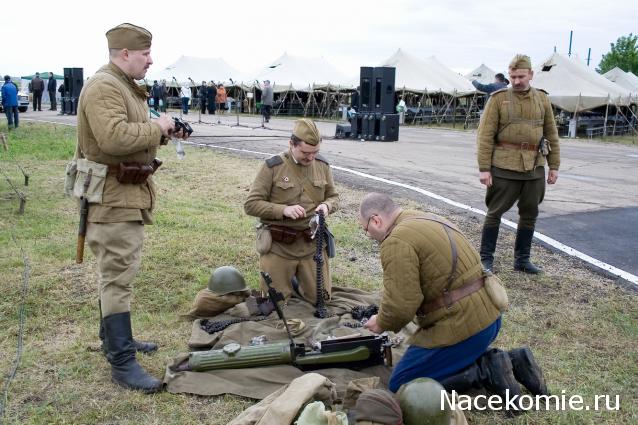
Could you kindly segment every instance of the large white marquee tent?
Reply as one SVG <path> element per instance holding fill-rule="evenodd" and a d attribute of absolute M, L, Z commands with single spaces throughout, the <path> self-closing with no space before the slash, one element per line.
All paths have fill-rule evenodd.
<path fill-rule="evenodd" d="M 534 69 L 534 76 L 531 83 L 533 87 L 540 88 L 548 92 L 552 104 L 567 112 L 576 112 L 590 110 L 594 108 L 606 105 L 624 106 L 628 104 L 628 95 L 627 90 L 610 81 L 587 66 L 576 57 L 568 57 L 555 53 Z"/>

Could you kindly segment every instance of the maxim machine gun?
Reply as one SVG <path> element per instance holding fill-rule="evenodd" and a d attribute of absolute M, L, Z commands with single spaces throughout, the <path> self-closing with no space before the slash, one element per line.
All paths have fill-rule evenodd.
<path fill-rule="evenodd" d="M 191 352 L 188 359 L 176 367 L 176 371 L 202 371 L 224 369 L 248 368 L 284 364 L 290 364 L 303 370 L 311 370 L 330 367 L 340 367 L 352 369 L 357 369 L 387 363 L 390 367 L 392 362 L 391 346 L 386 335 L 356 337 L 328 340 L 316 343 L 314 347 L 310 348 L 301 343 L 294 342 L 279 302 L 284 297 L 272 287 L 272 279 L 267 273 L 261 272 L 263 278 L 268 286 L 268 295 L 275 307 L 277 314 L 284 324 L 290 341 L 285 342 L 251 346 L 245 346 L 235 343 L 229 343 L 221 349 L 195 352 Z"/>

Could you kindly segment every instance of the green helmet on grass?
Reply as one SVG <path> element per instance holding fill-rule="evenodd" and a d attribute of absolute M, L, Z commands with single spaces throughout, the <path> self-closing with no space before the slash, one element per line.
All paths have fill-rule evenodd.
<path fill-rule="evenodd" d="M 441 398 L 445 390 L 441 384 L 434 380 L 429 378 L 418 378 L 402 386 L 397 393 L 405 425 L 449 425 L 452 415 L 451 410 L 448 403 L 445 403 L 444 409 L 441 409 Z"/>
<path fill-rule="evenodd" d="M 225 295 L 234 292 L 238 292 L 247 290 L 246 284 L 244 279 L 240 272 L 235 268 L 231 266 L 222 266 L 214 270 L 209 280 L 208 285 L 209 290 L 218 295 Z"/>

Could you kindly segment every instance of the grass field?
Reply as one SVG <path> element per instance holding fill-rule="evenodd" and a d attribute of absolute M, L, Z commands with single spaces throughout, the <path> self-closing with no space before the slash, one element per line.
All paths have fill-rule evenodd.
<path fill-rule="evenodd" d="M 0 389 L 4 390 L 16 357 L 25 266 L 28 261 L 28 290 L 24 307 L 24 344 L 21 361 L 5 402 L 0 394 L 6 424 L 224 424 L 255 401 L 235 396 L 207 397 L 162 393 L 149 396 L 121 389 L 110 382 L 110 369 L 99 350 L 95 260 L 87 248 L 84 264 L 74 264 L 77 218 L 75 201 L 62 196 L 64 166 L 74 153 L 75 128 L 27 123 L 8 135 L 9 151 L 0 150 L 0 351 Z M 535 246 L 534 256 L 547 272 L 538 278 L 511 272 L 513 234 L 505 231 L 498 249 L 497 272 L 508 288 L 511 304 L 496 345 L 505 349 L 530 344 L 544 370 L 552 393 L 582 396 L 587 404 L 597 395 L 620 396 L 619 411 L 532 412 L 511 421 L 499 413 L 472 412 L 467 415 L 471 424 L 633 424 L 638 423 L 638 298 L 636 293 L 592 272 L 576 261 Z M 175 354 L 185 351 L 191 325 L 178 316 L 188 311 L 195 294 L 205 286 L 212 268 L 232 263 L 244 273 L 251 287 L 257 287 L 258 258 L 254 250 L 254 219 L 243 214 L 242 204 L 260 162 L 204 149 L 186 147 L 186 158 L 179 162 L 171 148 L 160 151 L 164 164 L 155 177 L 160 189 L 154 226 L 147 226 L 142 269 L 136 278 L 132 318 L 136 337 L 159 342 L 161 350 L 152 356 L 138 356 L 142 365 L 158 377 Z M 377 245 L 365 238 L 355 221 L 357 206 L 365 192 L 340 185 L 341 209 L 328 219 L 338 241 L 338 254 L 332 263 L 334 284 L 376 290 L 382 284 Z M 472 216 L 401 198 L 403 205 L 446 215 L 459 225 L 478 247 L 481 219 Z M 18 215 L 18 198 L 6 178 L 27 195 L 25 215 Z M 31 177 L 25 188 L 18 162 Z"/>

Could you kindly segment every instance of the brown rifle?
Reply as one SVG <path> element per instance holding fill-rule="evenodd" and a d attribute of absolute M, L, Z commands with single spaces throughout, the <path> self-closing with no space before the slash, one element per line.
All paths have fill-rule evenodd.
<path fill-rule="evenodd" d="M 89 169 L 89 171 L 83 185 L 83 193 L 80 199 L 80 217 L 77 242 L 76 257 L 76 263 L 83 263 L 85 239 L 87 227 L 89 204 L 87 194 L 92 174 L 92 169 Z"/>

